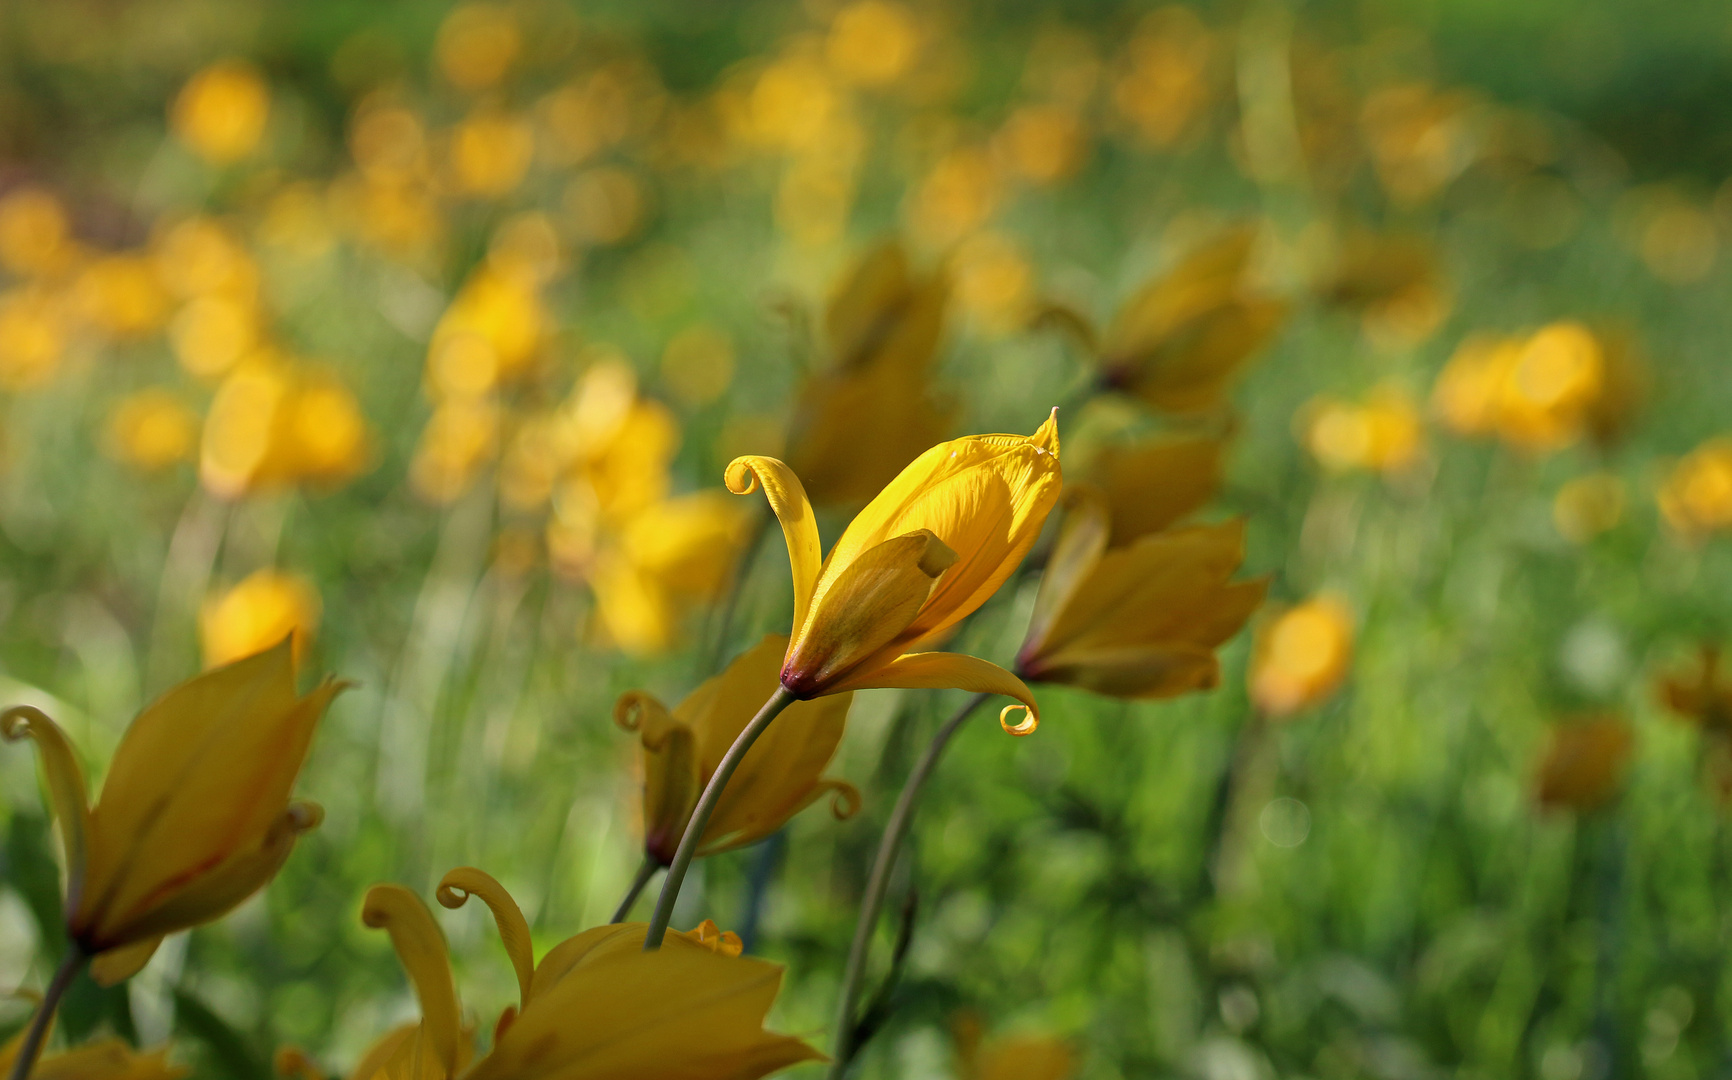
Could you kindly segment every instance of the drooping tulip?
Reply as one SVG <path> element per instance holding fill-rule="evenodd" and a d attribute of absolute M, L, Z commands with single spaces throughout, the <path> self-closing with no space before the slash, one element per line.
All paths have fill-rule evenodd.
<path fill-rule="evenodd" d="M 772 633 L 734 660 L 722 673 L 704 682 L 670 712 L 655 698 L 638 690 L 622 695 L 615 707 L 615 722 L 640 734 L 644 752 L 645 853 L 661 865 L 670 865 L 699 796 L 730 746 L 775 688 L 789 639 Z M 842 693 L 796 704 L 752 746 L 731 779 L 705 829 L 697 855 L 709 855 L 754 843 L 781 828 L 792 816 L 828 793 L 834 793 L 836 815 L 846 818 L 859 806 L 859 793 L 850 783 L 822 777 L 842 737 L 852 694 Z"/>
<path fill-rule="evenodd" d="M 797 700 L 874 687 L 953 688 L 1015 696 L 1028 716 L 1012 733 L 1031 732 L 1039 721 L 1033 697 L 1021 680 L 989 662 L 965 655 L 921 651 L 990 598 L 1034 543 L 1061 487 L 1055 412 L 1032 436 L 992 435 L 966 437 L 934 446 L 913 462 L 857 515 L 822 563 L 816 521 L 799 480 L 784 462 L 765 457 L 740 457 L 730 464 L 725 478 L 731 491 L 746 495 L 761 485 L 781 524 L 790 555 L 795 597 L 794 629 L 781 672 L 781 685 Z"/>
<path fill-rule="evenodd" d="M 146 1051 L 136 1050 L 123 1039 L 109 1037 L 38 1059 L 30 1073 L 32 1080 L 178 1080 L 193 1071 L 185 1066 L 169 1063 L 167 1047 Z M 21 1032 L 0 1048 L 0 1075 L 10 1074 L 26 1035 Z"/>
<path fill-rule="evenodd" d="M 670 932 L 658 952 L 641 952 L 646 924 L 626 923 L 593 928 L 553 947 L 535 964 L 527 922 L 513 899 L 495 879 L 471 867 L 447 873 L 436 892 L 441 905 L 458 909 L 473 895 L 489 906 L 518 980 L 519 1001 L 499 1015 L 490 1052 L 474 1062 L 442 934 L 426 905 L 413 892 L 396 885 L 378 885 L 368 892 L 361 917 L 368 926 L 386 930 L 415 988 L 422 1012 L 421 1023 L 396 1029 L 375 1044 L 352 1075 L 433 1080 L 564 1080 L 648 1077 L 702 1077 L 708 1080 L 753 1080 L 794 1064 L 822 1057 L 803 1042 L 763 1030 L 762 1022 L 780 987 L 781 967 L 740 954 L 740 940 L 707 922 L 691 932 Z"/>
<path fill-rule="evenodd" d="M 1018 674 L 1031 681 L 1065 683 L 1119 698 L 1161 698 L 1213 687 L 1220 681 L 1216 649 L 1240 630 L 1264 597 L 1268 580 L 1230 581 L 1243 559 L 1244 521 L 1183 527 L 1142 535 L 1126 546 L 1108 546 L 1113 524 L 1103 495 L 1085 487 L 1073 494 L 1062 534 L 1048 564 L 1025 641 L 1018 658 Z"/>
<path fill-rule="evenodd" d="M 200 675 L 169 690 L 132 721 L 114 755 L 97 806 L 88 807 L 82 771 L 65 733 L 41 711 L 23 705 L 0 714 L 0 731 L 9 742 L 28 737 L 36 741 L 65 851 L 67 932 L 82 956 L 93 957 L 92 974 L 100 983 L 113 984 L 139 971 L 165 936 L 220 917 L 272 880 L 300 836 L 320 823 L 324 814 L 317 804 L 290 798 L 319 716 L 344 684 L 328 679 L 306 696 L 296 696 L 290 641 L 286 638 L 273 648 Z"/>

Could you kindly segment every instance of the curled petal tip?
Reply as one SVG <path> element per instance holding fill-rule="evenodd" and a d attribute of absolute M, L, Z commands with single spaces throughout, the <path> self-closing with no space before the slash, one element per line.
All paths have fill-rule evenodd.
<path fill-rule="evenodd" d="M 615 724 L 624 730 L 634 732 L 638 730 L 641 724 L 648 697 L 643 691 L 626 691 L 616 701 L 613 708 L 613 717 Z"/>
<path fill-rule="evenodd" d="M 1036 713 L 1029 707 L 1020 703 L 1005 706 L 1001 711 L 1000 716 L 1001 727 L 1008 733 L 1014 736 L 1023 736 L 1033 733 L 1039 725 L 1039 719 Z M 1020 723 L 1012 725 L 1008 718 L 1011 713 L 1020 710 L 1026 715 Z"/>
<path fill-rule="evenodd" d="M 308 832 L 319 827 L 325 818 L 325 812 L 321 804 L 308 800 L 298 800 L 289 804 L 284 815 L 284 823 L 291 832 L 297 835 Z"/>
<path fill-rule="evenodd" d="M 824 782 L 831 794 L 831 810 L 836 820 L 846 820 L 858 813 L 863 801 L 862 796 L 857 787 L 845 781 L 833 780 Z"/>
<path fill-rule="evenodd" d="M 725 469 L 724 482 L 729 491 L 738 495 L 747 495 L 756 490 L 759 482 L 753 464 L 753 459 L 749 457 L 737 457 Z"/>

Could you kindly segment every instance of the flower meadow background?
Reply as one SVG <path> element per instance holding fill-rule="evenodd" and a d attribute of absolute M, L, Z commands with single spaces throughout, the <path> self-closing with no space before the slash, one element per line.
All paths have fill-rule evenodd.
<path fill-rule="evenodd" d="M 847 477 L 897 431 L 1029 433 L 1058 404 L 1068 477 L 1125 433 L 1225 438 L 1223 481 L 1202 519 L 1248 518 L 1247 575 L 1270 574 L 1270 601 L 1225 650 L 1218 689 L 1147 704 L 1040 686 L 1041 730 L 1013 740 L 983 714 L 961 733 L 926 797 L 894 899 L 914 922 L 892 1008 L 858 1076 L 953 1077 L 976 1039 L 1061 1040 L 1070 1069 L 981 1057 L 973 1076 L 1706 1078 L 1731 1073 L 1729 708 L 1671 709 L 1660 686 L 1732 633 L 1732 449 L 1727 257 L 1732 237 L 1732 19 L 1715 3 L 1350 4 L 606 3 L 75 3 L 0 8 L 0 688 L 55 715 L 98 775 L 131 715 L 170 684 L 299 629 L 303 666 L 359 682 L 329 709 L 298 790 L 327 809 L 273 885 L 229 918 L 176 939 L 120 990 L 75 989 L 61 1029 L 164 1040 L 202 1077 L 266 1077 L 277 1046 L 299 1045 L 338 1074 L 415 1003 L 387 941 L 357 919 L 366 886 L 396 880 L 424 895 L 452 865 L 481 865 L 511 888 L 543 945 L 609 919 L 639 862 L 637 740 L 611 721 L 615 697 L 641 687 L 672 703 L 764 633 L 787 628 L 787 557 L 759 502 L 720 489 L 731 457 L 800 447 L 847 507 Z M 674 925 L 712 917 L 789 971 L 771 1026 L 822 1044 L 877 832 L 914 756 L 962 693 L 860 693 L 832 773 L 860 787 L 864 806 L 844 822 L 817 804 L 775 839 L 695 865 Z M 1219 408 L 1141 407 L 1105 389 L 1085 341 L 1149 281 L 1239 226 L 1256 238 L 1244 289 L 1280 303 L 1281 321 Z M 839 346 L 832 296 L 858 259 L 895 237 L 915 278 L 948 281 L 943 333 L 929 369 L 826 413 L 800 404 Z M 56 864 L 30 752 L 4 748 L 0 984 L 40 986 L 61 945 Z M 1326 646 L 1298 709 L 1255 721 L 1245 669 L 1279 613 L 1317 596 L 1353 638 L 1337 688 Z M 466 999 L 486 1013 L 513 993 L 485 912 L 441 913 Z M 1039 577 L 1016 575 L 949 647 L 1009 663 L 1026 627 Z M 848 516 L 821 514 L 826 543 Z"/>

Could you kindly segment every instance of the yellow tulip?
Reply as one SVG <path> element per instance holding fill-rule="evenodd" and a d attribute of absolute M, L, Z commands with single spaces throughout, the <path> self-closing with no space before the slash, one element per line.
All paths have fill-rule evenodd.
<path fill-rule="evenodd" d="M 1419 459 L 1425 440 L 1420 412 L 1408 396 L 1399 389 L 1385 386 L 1374 389 L 1363 402 L 1350 402 L 1324 396 L 1313 399 L 1301 411 L 1297 419 L 1301 438 L 1318 462 L 1331 471 L 1373 470 L 1393 475 L 1407 469 Z"/>
<path fill-rule="evenodd" d="M 300 483 L 333 488 L 363 471 L 371 453 L 371 434 L 354 393 L 332 371 L 294 366 L 267 352 L 241 363 L 222 381 L 207 413 L 200 449 L 200 477 L 207 491 L 230 500 L 250 493 Z"/>
<path fill-rule="evenodd" d="M 681 621 L 694 604 L 715 599 L 726 586 L 751 530 L 748 516 L 722 492 L 713 490 L 683 495 L 654 504 L 633 515 L 584 568 L 597 602 L 596 614 L 613 642 L 626 651 L 644 656 L 666 650 L 677 639 Z"/>
<path fill-rule="evenodd" d="M 200 612 L 200 635 L 207 669 L 217 667 L 260 652 L 288 638 L 297 663 L 304 655 L 309 640 L 317 630 L 322 606 L 318 590 L 304 577 L 264 568 L 253 573 L 227 591 L 206 601 Z"/>
<path fill-rule="evenodd" d="M 1065 683 L 1119 698 L 1162 698 L 1214 687 L 1220 681 L 1216 649 L 1240 630 L 1266 594 L 1267 578 L 1238 583 L 1229 580 L 1243 559 L 1244 521 L 1179 528 L 1145 535 L 1122 547 L 1109 547 L 1113 523 L 1102 495 L 1085 487 L 1074 494 L 1062 533 L 1047 566 L 1026 639 L 1018 658 L 1018 674 L 1031 681 Z"/>
<path fill-rule="evenodd" d="M 1249 691 L 1254 705 L 1272 717 L 1285 717 L 1326 699 L 1338 688 L 1350 668 L 1353 649 L 1353 618 L 1344 603 L 1326 593 L 1285 611 L 1260 633 L 1252 656 Z"/>
<path fill-rule="evenodd" d="M 296 697 L 290 642 L 286 638 L 276 647 L 184 682 L 147 707 L 130 725 L 112 759 L 99 803 L 88 808 L 84 778 L 71 745 L 60 728 L 38 710 L 20 705 L 0 715 L 0 731 L 9 742 L 31 737 L 38 746 L 67 860 L 67 932 L 82 956 L 95 958 L 92 973 L 103 984 L 117 983 L 142 968 L 164 936 L 220 917 L 267 883 L 283 864 L 299 835 L 319 825 L 323 811 L 314 803 L 289 799 L 319 717 L 344 684 L 327 679 L 308 695 Z"/>
<path fill-rule="evenodd" d="M 171 125 L 177 137 L 202 158 L 214 164 L 226 164 L 245 158 L 257 148 L 264 133 L 270 106 L 270 90 L 262 75 L 250 64 L 237 60 L 226 60 L 207 67 L 192 77 L 182 89 L 171 112 Z"/>
<path fill-rule="evenodd" d="M 1585 812 L 1595 810 L 1609 803 L 1621 789 L 1633 752 L 1634 734 L 1629 724 L 1619 716 L 1606 715 L 1589 717 L 1553 725 L 1537 773 L 1535 785 L 1536 798 L 1542 807 Z"/>
<path fill-rule="evenodd" d="M 902 245 L 892 239 L 869 251 L 845 274 L 825 309 L 824 328 L 830 365 L 801 388 L 796 404 L 787 460 L 817 505 L 860 505 L 889 483 L 903 467 L 944 436 L 955 409 L 931 396 L 929 381 L 943 329 L 951 289 L 943 274 L 914 275 Z"/>
<path fill-rule="evenodd" d="M 787 465 L 770 457 L 735 458 L 725 474 L 729 489 L 743 495 L 761 486 L 781 524 L 790 556 L 795 595 L 794 630 L 781 673 L 781 685 L 796 700 L 874 687 L 953 688 L 1015 696 L 1028 716 L 1014 728 L 1005 721 L 1014 704 L 1000 714 L 1006 729 L 1024 735 L 1038 724 L 1038 710 L 1023 681 L 991 663 L 970 656 L 918 650 L 937 640 L 994 593 L 1034 543 L 1061 487 L 1056 411 L 1032 436 L 1000 435 L 971 436 L 936 445 L 909 465 L 857 515 L 822 563 L 815 517 L 799 480 Z"/>
<path fill-rule="evenodd" d="M 177 1080 L 190 1074 L 190 1068 L 169 1063 L 167 1047 L 140 1053 L 120 1038 L 106 1038 L 39 1059 L 29 1074 L 34 1080 Z M 11 1071 L 27 1033 L 22 1032 L 0 1048 L 0 1075 Z"/>
<path fill-rule="evenodd" d="M 617 724 L 640 735 L 644 753 L 645 853 L 662 866 L 670 865 L 699 796 L 728 749 L 776 687 L 788 638 L 772 634 L 732 661 L 722 673 L 704 682 L 671 711 L 649 694 L 634 690 L 621 696 L 613 711 Z M 860 794 L 850 783 L 822 777 L 842 737 L 852 695 L 843 693 L 793 705 L 780 724 L 771 725 L 746 755 L 725 789 L 706 827 L 696 854 L 705 856 L 751 844 L 780 829 L 794 815 L 828 793 L 835 793 L 834 810 L 839 819 L 850 816 L 859 805 Z"/>
<path fill-rule="evenodd" d="M 557 944 L 535 964 L 527 921 L 502 885 L 478 869 L 460 868 L 445 875 L 436 894 L 442 906 L 459 908 L 473 895 L 489 906 L 518 980 L 519 1004 L 505 1009 L 496 1025 L 491 1052 L 474 1063 L 442 934 L 426 905 L 414 893 L 395 885 L 377 885 L 367 894 L 362 916 L 367 926 L 385 929 L 417 991 L 422 1022 L 394 1030 L 371 1049 L 351 1075 L 410 1080 L 505 1080 L 702 1076 L 707 1080 L 751 1080 L 820 1055 L 799 1040 L 763 1031 L 762 1022 L 780 987 L 781 967 L 741 955 L 739 939 L 707 922 L 691 932 L 670 932 L 659 952 L 641 952 L 647 926 L 638 922 L 597 927 Z"/>
<path fill-rule="evenodd" d="M 1108 547 L 1120 548 L 1143 536 L 1162 531 L 1211 500 L 1221 480 L 1224 443 L 1214 438 L 1156 438 L 1110 445 L 1102 450 L 1086 472 L 1105 499 L 1112 525 Z"/>
<path fill-rule="evenodd" d="M 1256 293 L 1247 283 L 1256 232 L 1248 227 L 1235 229 L 1187 257 L 1166 275 L 1144 286 L 1122 307 L 1099 349 L 1105 384 L 1138 397 L 1156 409 L 1176 413 L 1206 412 L 1219 406 L 1240 370 L 1273 336 L 1286 315 L 1285 303 Z"/>

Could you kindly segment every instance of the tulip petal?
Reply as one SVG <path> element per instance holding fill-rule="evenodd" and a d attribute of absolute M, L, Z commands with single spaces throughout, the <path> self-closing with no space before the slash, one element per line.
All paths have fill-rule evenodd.
<path fill-rule="evenodd" d="M 371 887 L 363 903 L 362 920 L 368 927 L 386 930 L 405 970 L 416 989 L 423 1019 L 420 1029 L 438 1063 L 444 1068 L 446 1077 L 454 1076 L 459 1066 L 460 1012 L 444 936 L 427 907 L 413 892 L 392 883 Z"/>
<path fill-rule="evenodd" d="M 1039 652 L 1050 629 L 1106 550 L 1112 525 L 1105 498 L 1095 487 L 1078 486 L 1066 494 L 1067 509 L 1063 525 L 1043 573 L 1022 652 L 1031 655 Z"/>
<path fill-rule="evenodd" d="M 471 896 L 479 897 L 491 910 L 503 945 L 513 966 L 520 989 L 520 1003 L 527 1003 L 534 968 L 533 949 L 529 926 L 519 906 L 501 884 L 489 874 L 472 867 L 461 867 L 448 872 L 441 880 L 436 891 L 436 898 L 441 905 L 449 909 L 461 908 Z"/>
<path fill-rule="evenodd" d="M 941 575 L 955 565 L 958 555 L 929 530 L 922 529 L 881 542 L 850 560 L 814 601 L 809 619 L 795 635 L 781 673 L 781 683 L 802 700 L 826 694 L 829 686 L 900 638 L 927 601 Z"/>
<path fill-rule="evenodd" d="M 48 789 L 51 810 L 60 830 L 68 877 L 66 905 L 69 910 L 78 904 L 86 880 L 90 823 L 85 781 L 76 756 L 63 730 L 41 711 L 31 706 L 17 706 L 0 713 L 0 735 L 10 742 L 29 737 L 36 743 Z"/>
<path fill-rule="evenodd" d="M 822 563 L 820 539 L 814 515 L 798 477 L 781 460 L 760 456 L 742 456 L 733 460 L 725 472 L 725 482 L 730 491 L 739 495 L 749 494 L 760 485 L 782 528 L 790 560 L 795 600 L 793 626 L 804 623 Z"/>
<path fill-rule="evenodd" d="M 857 690 L 875 688 L 930 689 L 953 689 L 1015 697 L 1020 705 L 1005 706 L 1000 715 L 1001 726 L 1012 735 L 1025 735 L 1033 732 L 1039 725 L 1039 711 L 1031 691 L 1017 676 L 990 662 L 962 654 L 927 652 L 907 654 L 873 670 L 863 670 L 856 679 L 846 680 L 837 689 Z M 1025 719 L 1017 725 L 1008 724 L 1007 715 L 1020 707 L 1026 714 Z"/>
<path fill-rule="evenodd" d="M 112 987 L 138 973 L 150 960 L 162 942 L 163 936 L 157 935 L 98 954 L 91 962 L 89 971 L 91 976 L 99 986 Z"/>

